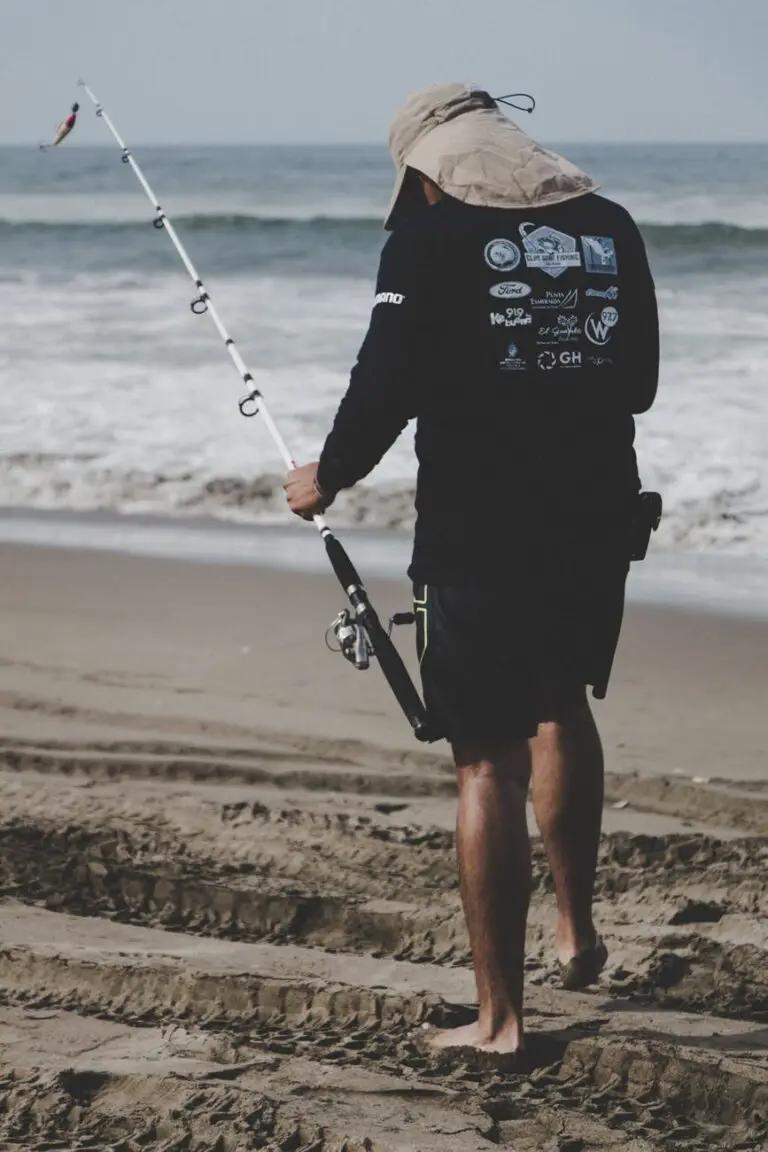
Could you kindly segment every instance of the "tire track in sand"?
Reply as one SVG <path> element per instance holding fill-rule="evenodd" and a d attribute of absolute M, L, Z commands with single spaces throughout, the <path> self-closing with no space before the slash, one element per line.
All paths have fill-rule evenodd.
<path fill-rule="evenodd" d="M 0 985 L 10 1005 L 34 1013 L 67 1011 L 129 1025 L 134 1030 L 174 1022 L 207 1033 L 214 1048 L 237 1051 L 237 1062 L 262 1064 L 266 1056 L 301 1057 L 341 1067 L 350 1094 L 357 1069 L 398 1076 L 401 1084 L 392 1094 L 412 1117 L 407 1095 L 416 1077 L 455 1094 L 442 1108 L 441 1127 L 449 1135 L 459 1106 L 472 1099 L 476 1113 L 458 1129 L 474 1134 L 477 1146 L 519 1147 L 520 1122 L 537 1106 L 539 1129 L 546 1119 L 562 1133 L 590 1114 L 607 1125 L 606 1139 L 617 1129 L 660 1149 L 704 1149 L 715 1135 L 731 1148 L 746 1132 L 753 1141 L 765 1134 L 768 1121 L 768 1074 L 764 1028 L 680 1014 L 611 1014 L 593 997 L 543 991 L 531 994 L 530 1015 L 536 1027 L 528 1076 L 508 1070 L 503 1059 L 458 1053 L 441 1059 L 425 1054 L 418 1025 L 428 1019 L 447 1022 L 461 1017 L 450 1000 L 464 1000 L 472 985 L 468 974 L 427 966 L 334 957 L 309 949 L 196 942 L 163 933 L 0 905 Z M 84 1103 L 104 1085 L 103 1073 L 85 1079 Z M 34 1079 L 20 1091 L 27 1104 L 39 1097 L 40 1085 Z M 479 1125 L 477 1108 L 488 1121 Z M 313 1108 L 301 1105 L 311 1119 Z"/>
<path fill-rule="evenodd" d="M 765 911 L 766 841 L 620 834 L 603 839 L 598 907 L 615 960 L 608 982 L 590 996 L 568 996 L 549 985 L 544 949 L 549 947 L 551 884 L 537 853 L 529 1000 L 534 1070 L 513 1076 L 501 1061 L 426 1057 L 419 1040 L 423 1021 L 459 1021 L 472 997 L 470 973 L 447 965 L 466 961 L 466 944 L 457 911 L 452 835 L 428 823 L 436 801 L 370 791 L 294 791 L 275 782 L 285 770 L 380 780 L 383 770 L 276 758 L 262 765 L 273 777 L 254 783 L 248 749 L 208 756 L 179 745 L 168 758 L 158 746 L 148 756 L 172 761 L 177 778 L 133 776 L 138 750 L 74 752 L 88 772 L 72 767 L 73 749 L 10 748 L 11 753 L 43 758 L 32 772 L 15 759 L 1 775 L 0 877 L 7 893 L 56 906 L 56 913 L 0 903 L 0 993 L 13 1013 L 66 1016 L 73 1031 L 109 1021 L 131 1031 L 125 1043 L 134 1054 L 143 1032 L 178 1026 L 203 1034 L 201 1064 L 216 1050 L 217 1078 L 212 1084 L 199 1064 L 186 1079 L 138 1058 L 130 1074 L 91 1053 L 78 1075 L 0 1055 L 0 1135 L 7 1144 L 52 1149 L 64 1124 L 84 1148 L 124 1140 L 127 1147 L 222 1147 L 223 1133 L 235 1132 L 239 1147 L 323 1150 L 513 1148 L 520 1152 L 567 1147 L 698 1152 L 710 1147 L 759 1149 L 767 1135 L 764 939 L 739 940 Z M 231 767 L 247 776 L 200 784 L 186 771 L 189 756 L 196 772 Z M 145 1126 L 125 1106 L 126 1098 L 144 1101 Z M 403 954 L 441 963 L 402 964 L 391 957 Z M 391 781 L 414 774 L 394 766 Z"/>
<path fill-rule="evenodd" d="M 129 807 L 114 784 L 85 790 L 74 785 L 54 794 L 52 784 L 33 776 L 6 778 L 6 821 L 0 825 L 0 886 L 6 894 L 68 912 L 234 940 L 298 942 L 337 951 L 381 954 L 420 961 L 467 965 L 469 950 L 459 906 L 451 833 L 383 822 L 385 817 L 266 805 L 261 800 L 198 804 L 187 795 L 186 806 L 168 805 L 161 790 L 151 787 Z M 768 934 L 753 925 L 766 912 L 768 855 L 762 842 L 671 836 L 634 836 L 623 832 L 603 839 L 598 884 L 600 923 L 614 959 L 611 988 L 623 996 L 763 1021 L 768 1013 L 768 982 L 764 963 Z M 551 937 L 553 923 L 552 884 L 540 846 L 536 844 L 528 971 L 533 984 L 552 980 Z M 55 801 L 62 823 L 47 818 Z"/>
<path fill-rule="evenodd" d="M 287 789 L 412 798 L 424 797 L 447 798 L 455 796 L 455 782 L 447 758 L 433 753 L 402 752 L 354 741 L 332 741 L 319 738 L 290 737 L 270 731 L 258 746 L 215 749 L 172 743 L 122 741 L 82 746 L 58 742 L 49 747 L 17 740 L 0 744 L 0 769 L 86 777 L 95 781 L 117 779 L 262 784 Z M 768 827 L 768 795 L 751 783 L 695 783 L 680 777 L 606 773 L 606 803 L 630 806 L 636 810 L 762 835 Z"/>

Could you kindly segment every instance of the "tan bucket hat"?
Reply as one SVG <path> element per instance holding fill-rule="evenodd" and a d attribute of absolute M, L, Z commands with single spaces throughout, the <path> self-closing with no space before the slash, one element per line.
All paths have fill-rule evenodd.
<path fill-rule="evenodd" d="M 601 185 L 562 157 L 541 147 L 500 111 L 497 104 L 488 93 L 465 83 L 432 85 L 411 95 L 392 123 L 388 141 L 398 174 L 384 227 L 390 231 L 408 193 L 406 178 L 409 167 L 427 175 L 445 194 L 470 205 L 499 208 L 530 208 L 556 204 L 597 190 Z"/>

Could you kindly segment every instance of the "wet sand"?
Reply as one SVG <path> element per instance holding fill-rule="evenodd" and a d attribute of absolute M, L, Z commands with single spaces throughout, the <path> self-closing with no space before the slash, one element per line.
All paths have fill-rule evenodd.
<path fill-rule="evenodd" d="M 764 623 L 643 606 L 631 606 L 608 700 L 595 707 L 606 745 L 608 782 L 597 913 L 612 956 L 604 980 L 591 994 L 570 995 L 558 990 L 553 966 L 551 881 L 537 845 L 530 936 L 529 1013 L 534 1069 L 526 1077 L 468 1059 L 425 1056 L 420 1041 L 424 1024 L 464 1019 L 474 998 L 453 857 L 453 779 L 446 748 L 415 743 L 376 669 L 361 675 L 325 649 L 322 633 L 344 600 L 331 577 L 3 544 L 0 554 L 0 1020 L 0 1136 L 7 1147 L 95 1147 L 123 1141 L 155 1147 L 342 1149 L 646 1149 L 763 1148 L 768 1134 L 768 984 L 766 980 L 768 821 L 763 722 L 768 696 L 768 626 Z M 407 584 L 371 583 L 382 616 L 407 605 Z M 407 629 L 400 642 L 413 668 Z"/>

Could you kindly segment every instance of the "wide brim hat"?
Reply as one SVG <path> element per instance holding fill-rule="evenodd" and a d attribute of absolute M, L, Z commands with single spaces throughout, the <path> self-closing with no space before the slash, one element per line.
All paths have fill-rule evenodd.
<path fill-rule="evenodd" d="M 425 174 L 446 194 L 469 205 L 494 208 L 531 208 L 557 204 L 598 190 L 601 185 L 563 157 L 542 147 L 500 111 L 497 103 L 487 92 L 464 83 L 433 85 L 411 95 L 393 121 L 388 138 L 397 173 L 395 187 L 384 225 L 390 231 L 407 207 L 413 188 L 407 178 L 409 169 Z"/>

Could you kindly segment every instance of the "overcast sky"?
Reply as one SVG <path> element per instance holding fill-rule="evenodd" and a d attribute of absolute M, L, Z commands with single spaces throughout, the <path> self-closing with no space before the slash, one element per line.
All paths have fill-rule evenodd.
<path fill-rule="evenodd" d="M 534 135 L 553 141 L 768 140 L 766 46 L 768 42 L 768 0 L 0 0 L 0 143 L 32 143 L 46 137 L 77 95 L 74 82 L 82 73 L 132 142 L 297 142 L 384 141 L 390 117 L 408 91 L 438 80 L 471 80 L 499 94 L 520 89 L 532 92 L 540 103 L 536 115 L 524 124 Z M 104 142 L 105 131 L 89 114 L 77 129 L 80 143 Z"/>

